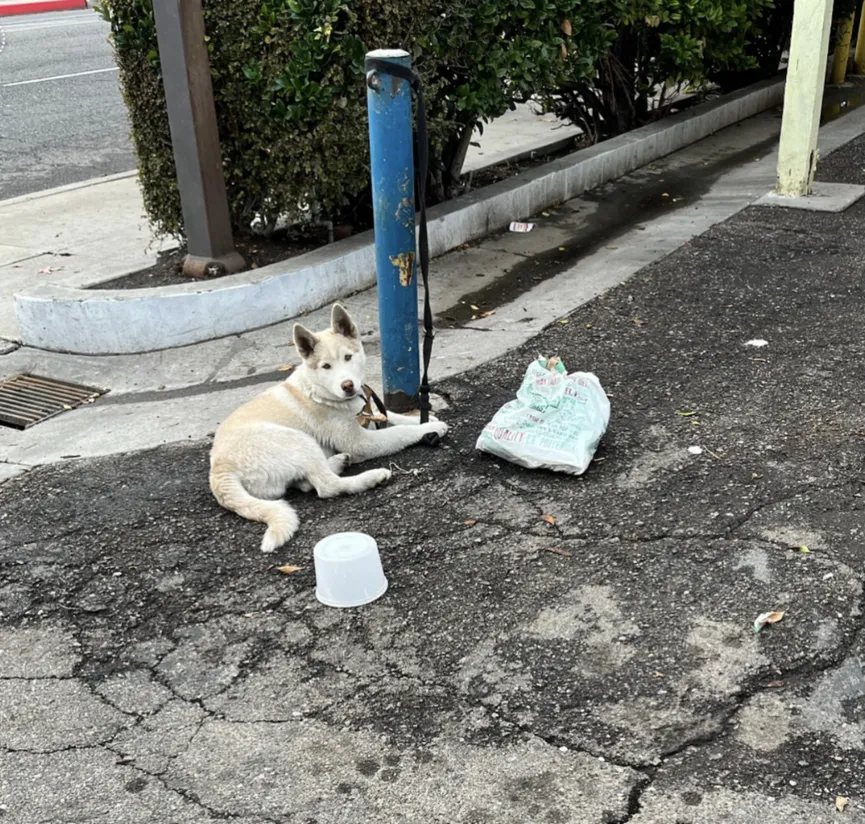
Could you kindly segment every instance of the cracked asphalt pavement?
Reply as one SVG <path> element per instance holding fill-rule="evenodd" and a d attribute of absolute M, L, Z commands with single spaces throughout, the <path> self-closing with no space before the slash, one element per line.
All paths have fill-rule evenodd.
<path fill-rule="evenodd" d="M 837 216 L 752 207 L 498 360 L 439 386 L 453 431 L 441 448 L 401 454 L 392 484 L 364 496 L 324 501 L 293 493 L 303 523 L 297 539 L 271 557 L 257 551 L 262 527 L 220 510 L 207 491 L 207 443 L 42 468 L 0 486 L 0 817 L 4 822 L 241 822 L 245 824 L 399 822 L 634 824 L 815 824 L 865 821 L 865 695 L 862 596 L 865 554 L 862 496 L 865 486 L 864 202 Z M 476 435 L 497 408 L 513 396 L 526 365 L 538 353 L 561 355 L 569 368 L 595 370 L 611 396 L 614 416 L 595 463 L 581 479 L 527 471 L 474 452 Z M 318 538 L 343 529 L 362 529 L 377 537 L 391 586 L 382 600 L 359 610 L 335 611 L 315 601 L 311 551 Z M 833 154 L 822 170 L 829 179 L 861 179 L 865 142 Z M 767 610 L 785 610 L 784 620 L 755 634 L 752 621 Z M 304 568 L 288 576 L 274 568 L 287 562 Z"/>

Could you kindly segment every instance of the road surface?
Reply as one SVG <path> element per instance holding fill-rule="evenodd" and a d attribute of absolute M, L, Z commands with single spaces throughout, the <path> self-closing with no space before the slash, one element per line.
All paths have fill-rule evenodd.
<path fill-rule="evenodd" d="M 125 107 L 119 90 L 117 69 L 108 39 L 109 26 L 91 10 L 0 18 L 0 200 L 109 174 L 131 170 L 135 167 Z"/>

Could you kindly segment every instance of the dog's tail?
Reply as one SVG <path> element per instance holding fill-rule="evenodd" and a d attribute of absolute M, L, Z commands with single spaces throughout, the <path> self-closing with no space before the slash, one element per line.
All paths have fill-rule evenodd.
<path fill-rule="evenodd" d="M 268 527 L 263 537 L 261 548 L 262 552 L 269 553 L 281 546 L 291 538 L 298 529 L 299 521 L 296 511 L 284 500 L 266 500 L 254 497 L 248 493 L 235 473 L 228 471 L 210 471 L 210 487 L 219 504 L 225 508 L 247 519 L 265 523 Z"/>

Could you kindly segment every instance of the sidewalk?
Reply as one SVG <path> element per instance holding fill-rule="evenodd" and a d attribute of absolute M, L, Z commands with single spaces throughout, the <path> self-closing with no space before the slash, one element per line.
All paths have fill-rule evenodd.
<path fill-rule="evenodd" d="M 628 824 L 822 824 L 865 821 L 865 700 L 862 592 L 865 569 L 862 511 L 865 416 L 863 409 L 865 201 L 838 216 L 749 207 L 499 357 L 437 384 L 452 431 L 441 448 L 400 454 L 393 483 L 365 496 L 325 501 L 292 493 L 303 527 L 294 542 L 271 558 L 257 552 L 262 528 L 220 510 L 207 492 L 207 442 L 45 467 L 0 486 L 0 798 L 7 821 L 210 822 L 452 822 Z M 581 479 L 527 471 L 476 454 L 476 435 L 498 407 L 513 396 L 526 365 L 537 353 L 559 354 L 569 368 L 594 370 L 611 396 L 614 416 L 596 462 Z M 391 589 L 371 607 L 342 613 L 315 602 L 311 547 L 325 533 L 362 528 L 378 540 Z M 865 183 L 865 137 L 821 162 L 819 178 Z M 783 621 L 754 634 L 753 620 L 767 610 L 784 610 Z M 273 569 L 288 562 L 304 568 L 289 576 Z M 764 160 L 732 171 L 754 177 Z M 636 228 L 609 245 L 633 244 Z M 524 248 L 526 265 L 544 255 Z"/>
<path fill-rule="evenodd" d="M 434 260 L 432 298 L 437 328 L 431 373 L 435 381 L 458 375 L 529 340 L 567 312 L 620 283 L 753 202 L 773 187 L 777 161 L 773 150 L 781 120 L 771 111 L 729 129 L 596 191 L 531 218 L 537 227 L 529 234 L 502 233 Z M 0 358 L 0 376 L 25 372 L 49 376 L 110 390 L 97 404 L 59 416 L 23 432 L 0 427 L 0 480 L 41 464 L 138 450 L 169 443 L 184 443 L 207 437 L 230 411 L 257 391 L 257 385 L 282 379 L 279 368 L 295 359 L 289 342 L 293 320 L 240 335 L 186 347 L 133 356 L 79 357 L 22 348 Z M 346 298 L 345 303 L 361 324 L 370 357 L 369 378 L 375 384 L 379 372 L 375 289 Z M 819 138 L 822 157 L 865 131 L 865 109 L 858 109 L 824 127 Z M 325 324 L 326 307 L 302 319 L 314 329 Z M 474 304 L 495 314 L 472 320 Z"/>
<path fill-rule="evenodd" d="M 177 247 L 175 241 L 155 241 L 146 219 L 135 173 L 125 173 L 30 195 L 0 201 L 0 338 L 15 340 L 19 337 L 12 297 L 18 290 L 41 283 L 61 283 L 73 286 L 82 286 L 100 282 L 148 266 L 155 261 L 160 250 Z"/>
<path fill-rule="evenodd" d="M 147 223 L 140 191 L 134 171 L 12 199 L 0 200 L 0 339 L 18 340 L 19 332 L 11 297 L 22 288 L 45 283 L 54 283 L 72 286 L 90 286 L 146 267 L 156 262 L 159 251 L 177 248 L 172 239 L 155 240 Z M 526 105 L 486 126 L 469 151 L 465 166 L 466 174 L 516 158 L 547 151 L 578 135 L 579 128 L 563 125 L 552 116 L 538 117 Z"/>

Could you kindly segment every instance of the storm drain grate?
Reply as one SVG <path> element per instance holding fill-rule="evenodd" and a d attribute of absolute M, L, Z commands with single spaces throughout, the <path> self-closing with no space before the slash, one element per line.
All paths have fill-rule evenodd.
<path fill-rule="evenodd" d="M 92 401 L 104 394 L 102 390 L 29 374 L 21 374 L 0 383 L 0 425 L 23 430 L 63 412 Z"/>

